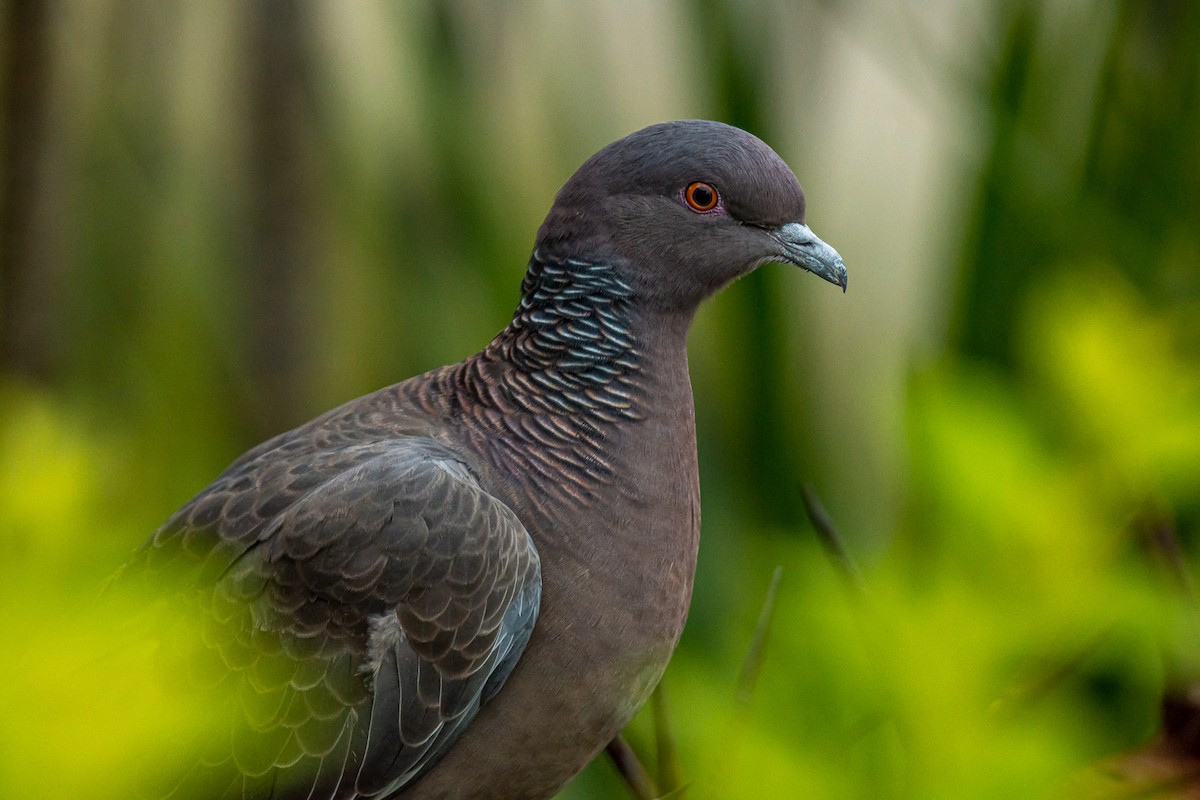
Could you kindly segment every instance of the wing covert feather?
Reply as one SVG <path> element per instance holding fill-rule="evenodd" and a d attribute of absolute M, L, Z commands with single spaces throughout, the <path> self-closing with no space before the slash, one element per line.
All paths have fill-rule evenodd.
<path fill-rule="evenodd" d="M 199 567 L 193 595 L 207 605 L 204 643 L 219 655 L 223 670 L 206 665 L 202 674 L 236 684 L 233 727 L 228 744 L 209 749 L 199 769 L 208 785 L 272 786 L 270 797 L 316 800 L 385 797 L 422 774 L 443 754 L 510 673 L 531 635 L 540 601 L 540 562 L 528 532 L 508 507 L 485 490 L 452 451 L 427 439 L 410 438 L 368 443 L 331 452 L 265 450 L 235 464 L 163 526 L 141 551 L 145 564 L 164 563 L 182 556 Z M 188 780 L 175 796 L 186 797 Z"/>

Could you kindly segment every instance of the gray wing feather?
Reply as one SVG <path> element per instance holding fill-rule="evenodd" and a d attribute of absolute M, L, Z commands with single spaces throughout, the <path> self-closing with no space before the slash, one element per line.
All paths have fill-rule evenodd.
<path fill-rule="evenodd" d="M 368 443 L 322 452 L 314 448 L 264 449 L 240 460 L 167 523 L 141 550 L 143 564 L 166 563 L 182 555 L 198 566 L 195 593 L 211 603 L 203 638 L 220 661 L 199 671 L 210 679 L 239 684 L 231 738 L 207 752 L 193 778 L 184 781 L 177 796 L 190 796 L 195 782 L 230 788 L 220 793 L 231 797 L 324 800 L 380 797 L 396 791 L 431 767 L 505 681 L 530 638 L 540 601 L 540 563 L 527 531 L 508 507 L 485 491 L 453 452 L 427 439 L 411 438 Z"/>

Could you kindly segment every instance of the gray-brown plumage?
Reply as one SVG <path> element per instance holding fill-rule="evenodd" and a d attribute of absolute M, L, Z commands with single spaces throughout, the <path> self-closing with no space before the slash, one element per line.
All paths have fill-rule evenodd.
<path fill-rule="evenodd" d="M 179 797 L 312 798 L 542 798 L 551 796 L 621 729 L 656 684 L 680 635 L 690 599 L 699 531 L 699 490 L 685 334 L 700 301 L 766 261 L 792 262 L 846 287 L 841 258 L 806 228 L 804 195 L 790 170 L 766 145 L 743 131 L 714 122 L 686 121 L 651 126 L 611 145 L 586 162 L 563 188 L 539 232 L 514 319 L 480 354 L 350 402 L 245 454 L 177 513 L 138 551 L 133 572 L 154 573 L 161 565 L 191 564 L 195 570 L 178 595 L 201 602 L 208 615 L 204 637 L 210 659 L 187 665 L 197 678 L 234 689 L 232 732 L 156 788 Z"/>

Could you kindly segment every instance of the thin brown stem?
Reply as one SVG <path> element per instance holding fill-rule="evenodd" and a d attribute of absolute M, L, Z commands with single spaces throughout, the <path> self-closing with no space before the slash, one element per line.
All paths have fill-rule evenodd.
<path fill-rule="evenodd" d="M 658 786 L 664 794 L 681 798 L 683 785 L 678 757 L 678 751 L 671 724 L 664 685 L 660 682 L 652 696 L 652 707 L 655 726 Z"/>
<path fill-rule="evenodd" d="M 622 736 L 618 735 L 606 746 L 606 751 L 630 792 L 631 796 L 638 800 L 653 800 L 659 795 L 647 772 L 635 753 Z"/>

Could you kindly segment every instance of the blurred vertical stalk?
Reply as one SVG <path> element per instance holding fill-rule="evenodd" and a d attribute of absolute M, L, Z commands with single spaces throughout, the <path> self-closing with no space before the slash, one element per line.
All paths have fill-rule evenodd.
<path fill-rule="evenodd" d="M 1086 159 L 1080 191 L 1112 212 L 1121 225 L 1105 225 L 1104 236 L 1095 237 L 1105 253 L 1115 255 L 1119 266 L 1132 281 L 1148 288 L 1166 303 L 1175 302 L 1200 289 L 1193 263 L 1184 268 L 1192 278 L 1170 275 L 1169 257 L 1178 249 L 1195 254 L 1200 221 L 1200 183 L 1195 179 L 1200 162 L 1200 46 L 1200 5 L 1163 0 L 1145 2 L 1126 0 L 1119 5 L 1100 70 L 1100 89 L 1082 147 Z"/>
<path fill-rule="evenodd" d="M 746 412 L 740 416 L 744 427 L 733 441 L 739 451 L 732 454 L 749 473 L 740 484 L 752 492 L 748 511 L 758 514 L 758 523 L 791 527 L 802 519 L 791 500 L 791 489 L 800 466 L 792 438 L 780 434 L 788 429 L 787 420 L 798 411 L 786 407 L 784 375 L 777 366 L 785 362 L 783 308 L 769 271 L 761 270 L 741 280 L 737 291 L 726 302 L 738 304 L 736 326 L 745 344 L 743 368 L 735 384 L 743 387 L 740 405 Z M 762 98 L 762 87 L 769 84 L 763 43 L 744 34 L 744 7 L 726 0 L 693 0 L 692 11 L 705 54 L 709 54 L 706 81 L 713 89 L 715 118 L 769 139 Z"/>
<path fill-rule="evenodd" d="M 1095 30 L 1108 40 L 1097 59 L 1079 36 L 1065 36 L 1044 3 L 1016 0 L 1000 17 L 1002 45 L 982 95 L 990 111 L 991 126 L 971 224 L 966 235 L 955 334 L 957 351 L 1011 372 L 1016 367 L 1015 319 L 1028 298 L 1064 263 L 1094 260 L 1114 264 L 1146 293 L 1167 306 L 1193 299 L 1200 288 L 1195 262 L 1200 232 L 1200 146 L 1200 5 L 1166 0 L 1123 0 L 1102 16 Z M 1048 103 L 1044 99 L 1061 93 L 1063 53 L 1048 51 L 1050 40 L 1071 47 L 1078 73 L 1073 79 L 1090 88 L 1079 103 Z M 1076 124 L 1080 114 L 1086 114 L 1087 125 Z"/>
<path fill-rule="evenodd" d="M 51 370 L 53 318 L 52 309 L 47 308 L 48 274 L 39 270 L 35 226 L 38 201 L 37 181 L 45 140 L 44 131 L 46 119 L 48 14 L 50 6 L 40 0 L 9 0 L 7 18 L 2 26 L 0 52 L 3 87 L 3 128 L 0 156 L 0 347 L 0 373 L 47 379 Z"/>
<path fill-rule="evenodd" d="M 1026 119 L 1022 114 L 1030 84 L 1039 19 L 1036 5 L 1028 2 L 1014 3 L 1003 24 L 1001 53 L 985 97 L 993 119 L 986 159 L 980 178 L 974 218 L 967 236 L 957 323 L 958 348 L 961 352 L 1005 366 L 1012 366 L 1012 322 L 1029 284 L 1043 271 L 1039 261 L 1049 251 L 1035 244 L 1031 231 L 1014 211 L 1020 200 L 1011 196 L 1023 175 L 1018 133 Z"/>
<path fill-rule="evenodd" d="M 246 7 L 250 16 L 249 149 L 250 215 L 248 281 L 246 300 L 248 381 L 246 434 L 251 441 L 266 438 L 295 423 L 304 415 L 302 369 L 306 331 L 301 294 L 305 278 L 313 272 L 314 228 L 312 172 L 304 150 L 305 132 L 311 121 L 312 76 L 307 5 L 280 0 L 261 0 Z"/>

